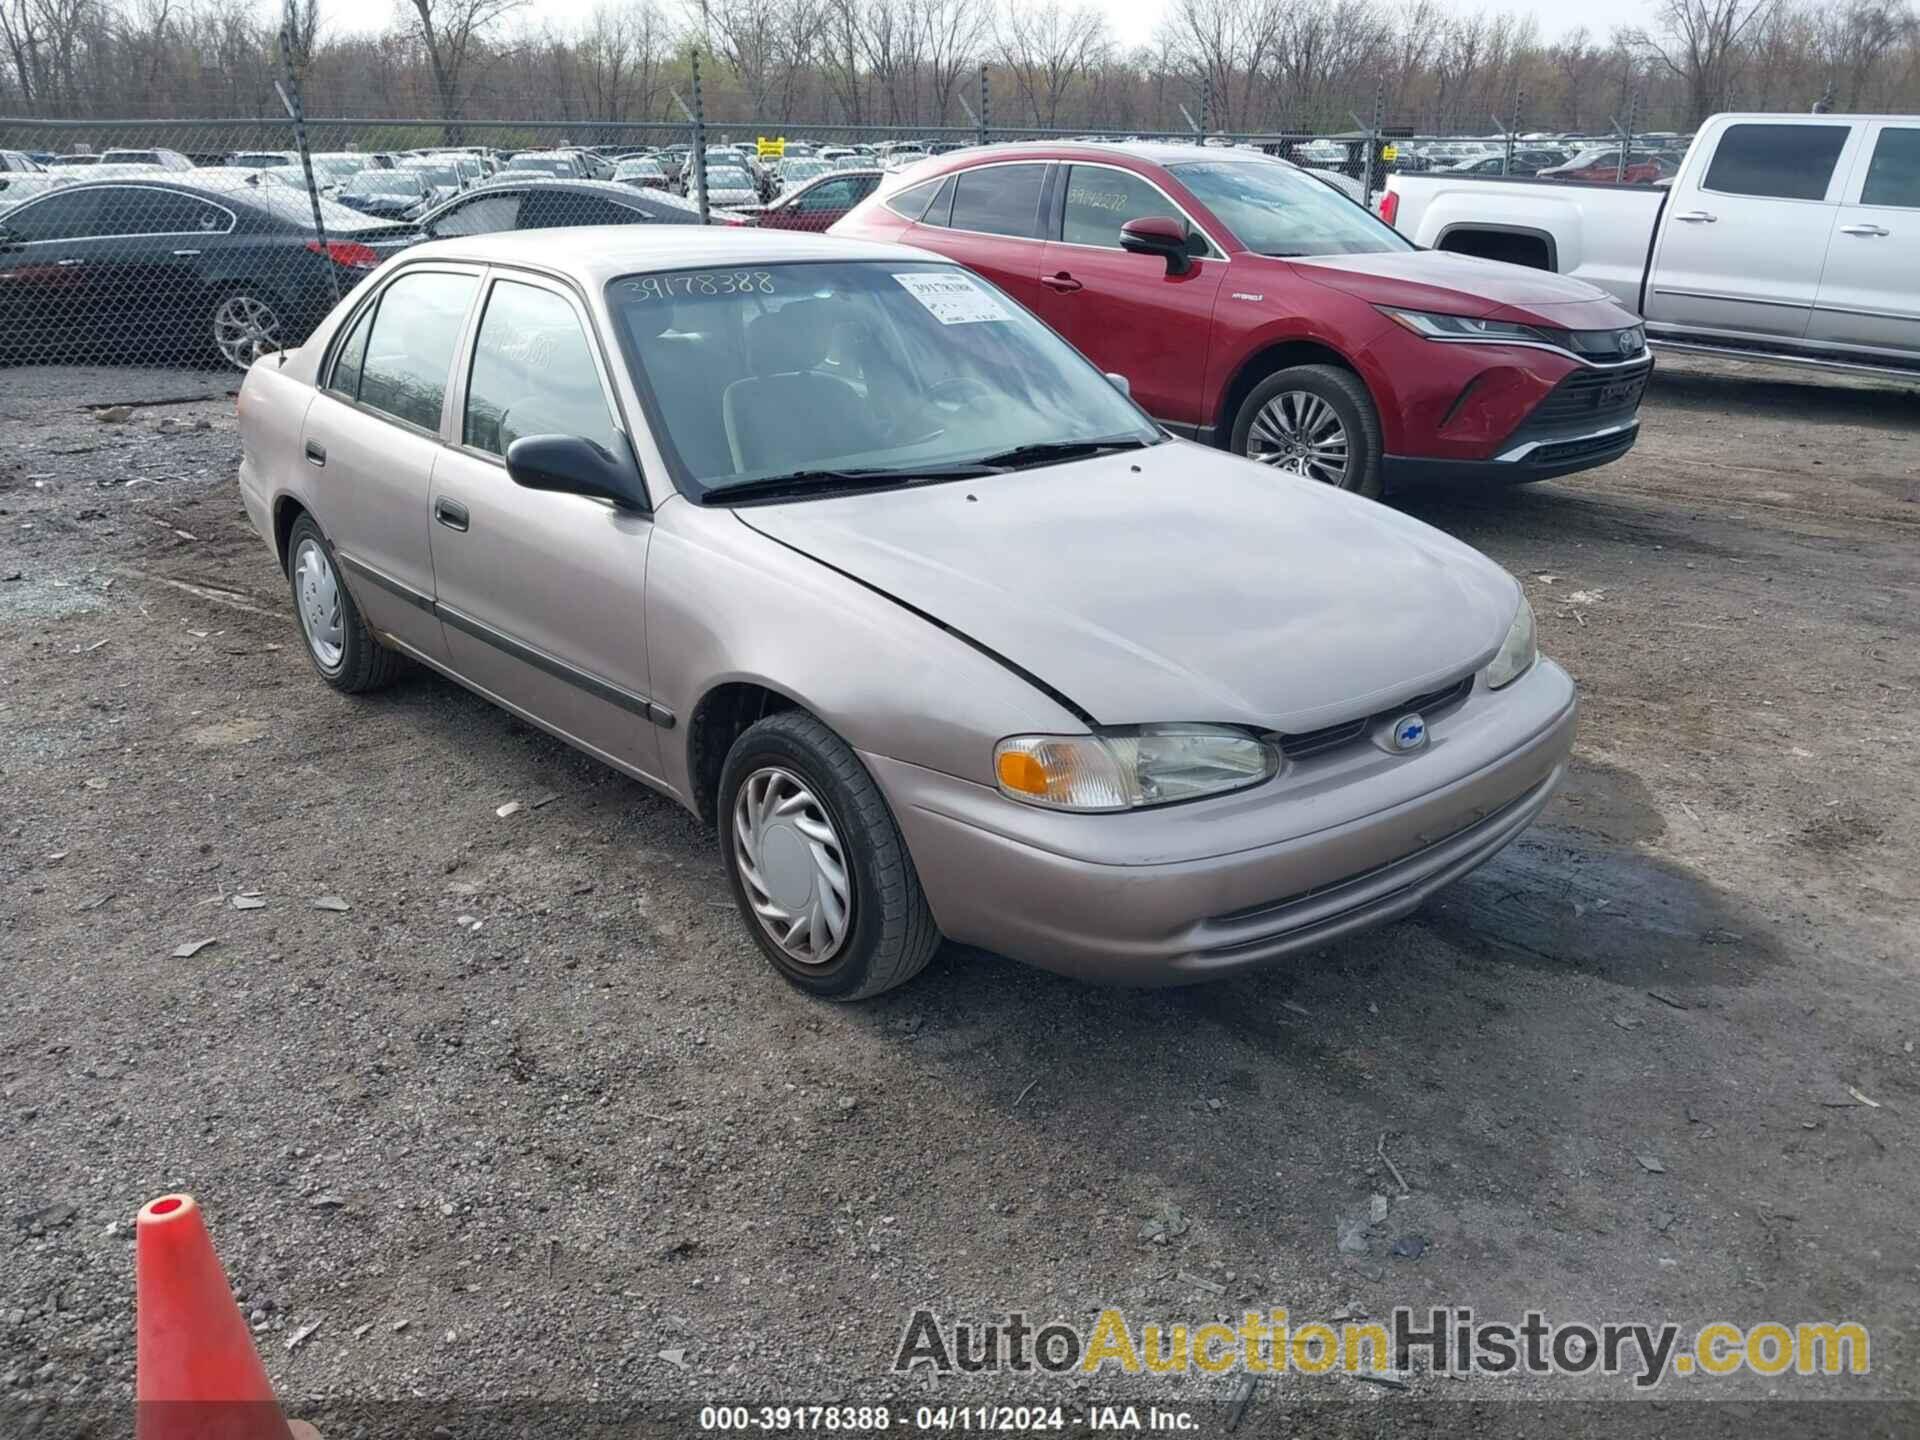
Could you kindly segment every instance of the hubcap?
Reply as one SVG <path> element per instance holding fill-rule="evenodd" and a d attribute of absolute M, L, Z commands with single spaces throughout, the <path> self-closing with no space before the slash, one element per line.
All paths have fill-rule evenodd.
<path fill-rule="evenodd" d="M 296 552 L 293 574 L 293 585 L 303 631 L 310 649 L 323 668 L 330 671 L 340 667 L 344 651 L 344 632 L 339 585 L 332 565 L 322 546 L 309 537 L 302 541 Z"/>
<path fill-rule="evenodd" d="M 243 294 L 229 297 L 221 303 L 215 313 L 213 325 L 215 343 L 225 359 L 237 368 L 246 369 L 260 356 L 282 348 L 279 317 L 270 306 L 255 297 Z"/>
<path fill-rule="evenodd" d="M 739 789 L 734 810 L 735 862 L 752 910 L 765 933 L 793 962 L 805 966 L 825 965 L 839 951 L 849 931 L 852 914 L 852 886 L 845 855 L 825 807 L 798 776 L 780 767 L 757 769 Z"/>
<path fill-rule="evenodd" d="M 1304 391 L 1286 391 L 1270 400 L 1256 415 L 1248 439 L 1248 457 L 1282 471 L 1338 486 L 1344 484 L 1349 460 L 1349 437 L 1335 409 L 1321 397 Z"/>

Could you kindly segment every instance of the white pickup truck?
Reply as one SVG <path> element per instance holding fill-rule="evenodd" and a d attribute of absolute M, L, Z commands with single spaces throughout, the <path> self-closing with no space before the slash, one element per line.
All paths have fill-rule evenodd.
<path fill-rule="evenodd" d="M 1645 319 L 1650 342 L 1669 348 L 1905 375 L 1920 375 L 1920 116 L 1729 114 L 1712 117 L 1700 130 L 1672 183 L 1660 187 L 1415 173 L 1389 176 L 1381 216 L 1417 244 L 1556 271 L 1596 283 Z"/>

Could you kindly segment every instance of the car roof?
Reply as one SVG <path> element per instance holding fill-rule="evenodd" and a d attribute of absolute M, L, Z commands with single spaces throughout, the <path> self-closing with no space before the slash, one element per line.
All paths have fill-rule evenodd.
<path fill-rule="evenodd" d="M 942 261 L 942 257 L 905 246 L 800 232 L 740 227 L 658 226 L 611 226 L 498 232 L 434 241 L 407 249 L 407 260 L 435 259 L 524 265 L 561 272 L 592 288 L 619 276 L 700 266 L 718 269 L 808 261 Z"/>
<path fill-rule="evenodd" d="M 1197 143 L 1158 141 L 1106 142 L 1063 140 L 1010 142 L 971 146 L 932 157 L 941 164 L 939 173 L 980 160 L 1072 158 L 1079 155 L 1094 158 L 1122 157 L 1162 165 L 1194 161 L 1210 161 L 1259 154 L 1264 158 L 1275 158 L 1260 152 L 1202 146 Z"/>

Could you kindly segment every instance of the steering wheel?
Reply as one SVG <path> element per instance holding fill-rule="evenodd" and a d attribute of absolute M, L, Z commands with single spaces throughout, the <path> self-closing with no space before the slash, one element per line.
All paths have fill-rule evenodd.
<path fill-rule="evenodd" d="M 930 385 L 925 392 L 925 400 L 927 404 L 944 403 L 957 406 L 966 404 L 971 397 L 990 397 L 995 393 L 993 386 L 979 377 L 967 375 L 948 376 Z"/>

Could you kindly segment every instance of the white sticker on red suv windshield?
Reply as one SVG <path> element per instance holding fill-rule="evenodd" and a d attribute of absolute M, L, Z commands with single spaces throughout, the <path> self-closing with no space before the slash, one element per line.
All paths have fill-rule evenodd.
<path fill-rule="evenodd" d="M 1008 320 L 1008 313 L 995 297 L 963 272 L 955 271 L 896 273 L 893 278 L 944 325 Z"/>

